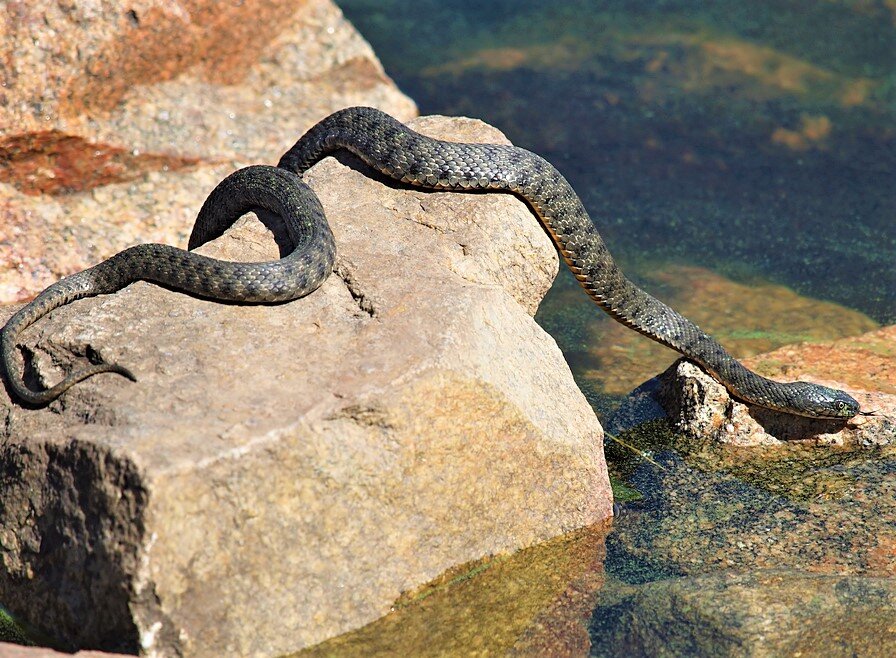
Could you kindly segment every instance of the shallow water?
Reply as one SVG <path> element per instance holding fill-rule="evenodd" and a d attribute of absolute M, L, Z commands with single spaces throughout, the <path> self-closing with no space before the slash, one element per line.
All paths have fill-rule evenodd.
<path fill-rule="evenodd" d="M 565 2 L 340 0 L 338 4 L 374 47 L 389 73 L 418 103 L 422 114 L 473 115 L 501 128 L 514 143 L 542 154 L 560 169 L 579 193 L 613 253 L 629 276 L 719 337 L 736 355 L 747 356 L 802 340 L 821 341 L 857 334 L 896 320 L 896 8 L 892 4 L 845 0 L 830 2 Z M 557 339 L 588 399 L 628 447 L 609 441 L 606 452 L 623 512 L 609 528 L 594 528 L 517 554 L 459 568 L 376 623 L 313 649 L 318 654 L 409 652 L 424 655 L 516 653 L 527 655 L 860 655 L 896 655 L 896 456 L 891 449 L 852 450 L 798 446 L 724 451 L 686 443 L 657 421 L 636 428 L 613 427 L 612 413 L 623 394 L 673 361 L 676 355 L 609 320 L 589 303 L 564 268 L 536 317 Z"/>

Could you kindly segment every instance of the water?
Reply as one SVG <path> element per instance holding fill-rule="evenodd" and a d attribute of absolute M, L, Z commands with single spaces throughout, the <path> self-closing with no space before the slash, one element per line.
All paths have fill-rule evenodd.
<path fill-rule="evenodd" d="M 338 3 L 372 45 L 399 86 L 417 101 L 422 114 L 470 115 L 500 127 L 515 144 L 534 150 L 553 162 L 574 185 L 624 271 L 650 291 L 694 319 L 742 357 L 801 340 L 830 340 L 896 321 L 896 7 L 887 2 L 584 1 L 555 2 L 342 0 Z M 624 512 L 611 526 L 592 528 L 516 554 L 465 566 L 398 603 L 396 612 L 358 631 L 315 648 L 314 654 L 417 654 L 496 653 L 582 655 L 896 655 L 896 453 L 885 447 L 872 452 L 795 446 L 741 450 L 690 445 L 659 421 L 624 431 L 622 439 L 642 454 L 608 442 L 607 456 Z M 562 347 L 579 384 L 605 421 L 625 392 L 664 368 L 675 355 L 602 316 L 563 271 L 536 316 Z"/>
<path fill-rule="evenodd" d="M 532 2 L 393 2 L 347 0 L 339 5 L 369 40 L 400 87 L 418 102 L 421 112 L 476 116 L 502 129 L 513 142 L 544 155 L 562 171 L 580 194 L 618 261 L 632 278 L 677 307 L 708 309 L 697 321 L 742 357 L 800 339 L 828 340 L 896 321 L 896 185 L 896 31 L 892 11 L 870 3 Z M 580 382 L 600 395 L 622 395 L 675 358 L 639 337 L 621 330 L 592 308 L 564 270 L 537 318 L 559 341 Z M 781 284 L 779 291 L 845 306 L 819 317 L 810 330 L 788 335 L 786 314 L 804 316 L 815 311 L 755 285 Z M 745 344 L 728 333 L 769 336 L 761 345 Z M 704 276 L 749 286 L 700 286 Z M 679 274 L 681 265 L 696 268 L 687 282 Z M 760 306 L 761 313 L 741 313 L 747 306 Z"/>

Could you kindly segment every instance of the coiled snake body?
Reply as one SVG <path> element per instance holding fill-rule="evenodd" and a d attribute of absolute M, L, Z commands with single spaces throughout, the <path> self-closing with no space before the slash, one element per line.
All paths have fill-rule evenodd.
<path fill-rule="evenodd" d="M 277 167 L 255 166 L 239 170 L 220 183 L 202 206 L 189 242 L 190 249 L 221 235 L 242 213 L 258 208 L 276 213 L 284 219 L 295 249 L 281 260 L 263 263 L 234 263 L 216 260 L 164 245 L 141 245 L 128 249 L 93 267 L 53 284 L 11 318 L 2 331 L 0 354 L 7 383 L 21 401 L 34 405 L 45 404 L 82 379 L 101 372 L 116 372 L 133 379 L 131 372 L 116 364 L 97 363 L 69 375 L 61 383 L 41 392 L 27 388 L 13 365 L 17 335 L 50 310 L 78 298 L 117 291 L 135 280 L 148 280 L 211 299 L 248 302 L 273 302 L 298 298 L 315 290 L 331 272 L 335 257 L 334 241 L 316 196 L 301 180 L 301 174 L 325 156 L 339 150 L 350 151 L 375 170 L 404 183 L 432 189 L 498 191 L 513 193 L 528 203 L 554 241 L 560 253 L 588 295 L 613 318 L 702 365 L 740 400 L 785 412 L 812 417 L 849 418 L 859 413 L 859 403 L 842 391 L 804 382 L 780 383 L 762 377 L 745 368 L 716 341 L 690 321 L 632 284 L 617 266 L 576 193 L 562 175 L 542 157 L 515 146 L 444 142 L 421 135 L 379 110 L 357 107 L 336 112 L 313 127 L 282 157 Z"/>

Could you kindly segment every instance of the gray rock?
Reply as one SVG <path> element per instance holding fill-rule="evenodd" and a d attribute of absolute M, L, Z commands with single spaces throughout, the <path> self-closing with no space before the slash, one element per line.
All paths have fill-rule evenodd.
<path fill-rule="evenodd" d="M 307 175 L 329 215 L 338 246 L 337 273 L 306 299 L 273 307 L 216 304 L 139 282 L 112 296 L 85 300 L 59 310 L 24 336 L 25 353 L 39 380 L 54 383 L 71 362 L 88 353 L 131 366 L 140 381 L 134 384 L 107 374 L 82 383 L 45 410 L 22 409 L 0 393 L 0 602 L 67 647 L 128 651 L 160 656 L 279 655 L 358 627 L 386 613 L 397 596 L 456 564 L 527 545 L 610 516 L 612 499 L 601 447 L 602 431 L 555 344 L 530 318 L 558 268 L 553 246 L 525 204 L 510 196 L 433 193 L 391 187 L 330 158 Z M 257 221 L 248 219 L 202 251 L 223 258 L 253 260 L 277 257 L 274 242 Z M 422 131 L 465 141 L 502 141 L 503 136 L 477 121 L 430 118 L 413 124 Z"/>

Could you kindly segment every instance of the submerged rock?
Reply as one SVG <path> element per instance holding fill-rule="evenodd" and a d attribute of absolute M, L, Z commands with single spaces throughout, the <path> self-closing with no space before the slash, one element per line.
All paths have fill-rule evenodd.
<path fill-rule="evenodd" d="M 509 555 L 498 555 L 452 569 L 425 586 L 402 596 L 390 614 L 360 629 L 302 651 L 295 658 L 311 658 L 315 656 L 406 656 L 431 655 L 436 646 L 438 655 L 585 656 L 589 650 L 588 624 L 595 599 L 604 583 L 605 538 L 612 528 L 609 522 L 589 527 Z"/>
<path fill-rule="evenodd" d="M 591 633 L 596 655 L 768 656 L 791 655 L 893 655 L 892 619 L 896 619 L 896 499 L 893 495 L 896 445 L 864 446 L 819 445 L 812 441 L 786 441 L 746 447 L 696 440 L 672 432 L 668 420 L 655 420 L 623 433 L 607 449 L 613 475 L 641 493 L 641 498 L 625 504 L 607 541 L 606 581 L 594 613 Z"/>
<path fill-rule="evenodd" d="M 353 160 L 326 159 L 306 176 L 327 210 L 339 251 L 336 271 L 315 294 L 292 303 L 270 306 L 224 305 L 138 283 L 115 295 L 81 301 L 59 310 L 23 337 L 27 359 L 40 381 L 55 382 L 69 363 L 88 353 L 129 365 L 139 378 L 136 385 L 108 375 L 86 380 L 45 410 L 24 410 L 0 395 L 0 546 L 0 603 L 65 646 L 189 656 L 283 654 L 360 626 L 386 613 L 397 596 L 459 563 L 528 545 L 610 516 L 612 499 L 601 447 L 601 429 L 552 339 L 530 317 L 556 272 L 557 258 L 551 242 L 524 203 L 508 195 L 471 195 L 400 189 L 367 176 Z M 277 249 L 259 223 L 246 220 L 202 252 L 224 258 L 258 261 L 277 257 Z M 412 124 L 424 132 L 463 141 L 505 141 L 501 134 L 479 122 L 431 118 Z"/>
<path fill-rule="evenodd" d="M 591 656 L 651 656 L 656 655 L 706 657 L 725 655 L 754 656 L 887 656 L 896 654 L 896 579 L 841 575 L 809 574 L 784 570 L 768 570 L 749 573 L 726 572 L 689 578 L 677 578 L 621 589 L 611 612 L 593 621 L 592 634 L 601 640 L 593 643 Z"/>

